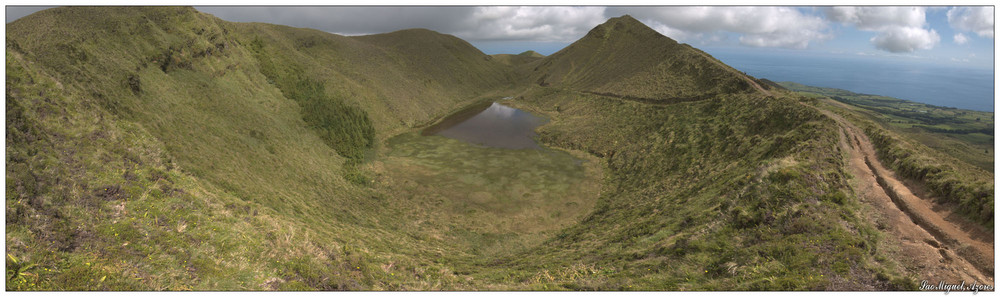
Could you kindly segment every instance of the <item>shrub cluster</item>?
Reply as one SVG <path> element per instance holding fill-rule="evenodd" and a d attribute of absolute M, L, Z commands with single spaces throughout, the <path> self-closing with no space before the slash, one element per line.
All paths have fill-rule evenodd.
<path fill-rule="evenodd" d="M 256 38 L 251 44 L 251 49 L 255 51 L 255 56 L 260 63 L 261 71 L 287 98 L 294 100 L 300 105 L 303 120 L 311 127 L 324 142 L 343 156 L 354 162 L 358 162 L 364 158 L 365 152 L 373 146 L 375 131 L 367 112 L 358 107 L 347 104 L 343 99 L 329 96 L 324 85 L 321 81 L 307 77 L 301 68 L 287 63 L 280 63 L 285 67 L 278 67 L 273 55 L 266 51 L 261 40 Z"/>

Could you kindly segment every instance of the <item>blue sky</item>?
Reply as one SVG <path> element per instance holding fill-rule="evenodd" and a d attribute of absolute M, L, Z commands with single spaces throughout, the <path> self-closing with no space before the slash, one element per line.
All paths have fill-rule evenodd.
<path fill-rule="evenodd" d="M 487 54 L 512 53 L 534 50 L 546 55 L 553 53 L 586 34 L 589 29 L 612 17 L 629 14 L 661 33 L 677 40 L 709 51 L 724 50 L 765 51 L 794 55 L 846 56 L 980 67 L 993 67 L 994 31 L 994 7 L 900 7 L 878 6 L 850 7 L 683 6 L 661 7 L 548 6 L 424 7 L 252 7 L 217 6 L 195 8 L 226 20 L 245 22 L 264 22 L 311 28 L 344 35 L 359 35 L 389 32 L 409 28 L 426 28 L 465 39 Z M 41 8 L 7 6 L 7 22 Z"/>

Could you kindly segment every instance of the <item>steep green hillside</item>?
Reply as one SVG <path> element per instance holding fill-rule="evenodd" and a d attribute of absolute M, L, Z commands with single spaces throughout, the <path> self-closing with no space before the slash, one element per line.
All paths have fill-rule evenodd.
<path fill-rule="evenodd" d="M 427 30 L 415 29 L 368 36 L 344 37 L 314 30 L 264 24 L 234 24 L 240 36 L 245 37 L 261 67 L 261 72 L 273 78 L 286 78 L 300 75 L 322 83 L 330 97 L 343 99 L 359 106 L 369 113 L 377 130 L 388 136 L 402 128 L 422 124 L 445 112 L 478 96 L 490 94 L 494 90 L 508 87 L 511 77 L 500 65 L 461 39 Z"/>
<path fill-rule="evenodd" d="M 542 88 L 524 96 L 523 106 L 552 115 L 554 122 L 542 128 L 542 138 L 547 142 L 592 152 L 608 161 L 606 182 L 594 211 L 582 222 L 567 229 L 533 251 L 500 261 L 512 271 L 542 271 L 510 275 L 536 289 L 556 288 L 617 290 L 621 289 L 694 290 L 898 289 L 911 288 L 912 284 L 875 256 L 882 247 L 878 230 L 859 217 L 859 202 L 846 184 L 847 179 L 836 143 L 837 131 L 829 119 L 790 99 L 741 94 L 724 95 L 697 102 L 661 106 L 596 95 L 581 95 Z"/>
<path fill-rule="evenodd" d="M 503 72 L 471 73 L 475 68 L 446 63 L 449 76 L 439 78 L 412 70 L 435 63 L 427 60 L 404 63 L 414 55 L 390 48 L 314 31 L 268 25 L 227 23 L 189 8 L 99 8 L 53 8 L 8 24 L 7 39 L 8 156 L 7 161 L 8 267 L 26 262 L 22 277 L 7 282 L 11 289 L 269 289 L 305 286 L 321 289 L 393 288 L 402 284 L 381 282 L 380 266 L 400 248 L 410 253 L 422 251 L 404 234 L 387 231 L 391 226 L 374 223 L 394 215 L 390 202 L 366 186 L 370 174 L 346 163 L 385 132 L 426 121 L 503 83 Z M 444 274 L 425 256 L 419 265 L 393 259 L 397 269 L 430 269 L 420 278 Z M 463 87 L 456 77 L 496 77 Z M 403 281 L 419 276 L 384 273 Z M 476 50 L 466 54 L 480 57 L 477 63 L 490 63 Z M 296 49 L 313 36 L 317 45 Z M 453 37 L 427 41 L 456 42 Z M 443 36 L 429 31 L 423 37 Z"/>
<path fill-rule="evenodd" d="M 628 15 L 612 19 L 594 28 L 584 37 L 565 48 L 547 57 L 537 64 L 531 64 L 530 75 L 538 85 L 557 87 L 655 102 L 670 102 L 689 101 L 709 98 L 717 94 L 754 91 L 749 79 L 739 72 L 725 65 L 708 55 L 688 45 L 679 43 L 653 30 Z"/>
<path fill-rule="evenodd" d="M 848 182 L 836 124 L 816 110 L 817 103 L 790 96 L 721 63 L 693 47 L 674 42 L 627 16 L 609 20 L 569 47 L 543 59 L 529 54 L 506 60 L 488 56 L 456 37 L 420 29 L 354 37 L 268 24 L 226 22 L 188 7 L 76 7 L 45 10 L 7 24 L 6 262 L 9 290 L 654 290 L 707 290 L 914 289 L 914 275 L 884 255 L 883 233 L 860 215 L 865 210 Z M 420 128 L 468 105 L 505 97 L 505 103 L 546 116 L 550 122 L 538 130 L 544 150 L 507 150 L 481 147 L 450 139 L 419 136 Z"/>

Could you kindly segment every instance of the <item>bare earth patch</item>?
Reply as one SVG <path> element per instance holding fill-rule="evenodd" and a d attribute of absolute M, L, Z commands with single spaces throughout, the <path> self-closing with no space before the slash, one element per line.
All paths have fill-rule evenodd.
<path fill-rule="evenodd" d="M 866 215 L 886 236 L 886 246 L 899 246 L 882 252 L 895 259 L 909 272 L 933 284 L 943 281 L 950 283 L 968 283 L 993 284 L 993 263 L 994 259 L 993 238 L 980 230 L 969 226 L 954 219 L 948 220 L 950 213 L 947 206 L 938 205 L 929 199 L 916 195 L 926 193 L 900 181 L 893 172 L 884 167 L 877 158 L 872 144 L 860 129 L 833 112 L 819 109 L 822 113 L 836 121 L 841 127 L 840 148 L 849 153 L 848 168 L 854 177 L 853 186 L 857 191 L 860 200 L 874 208 L 877 212 Z"/>

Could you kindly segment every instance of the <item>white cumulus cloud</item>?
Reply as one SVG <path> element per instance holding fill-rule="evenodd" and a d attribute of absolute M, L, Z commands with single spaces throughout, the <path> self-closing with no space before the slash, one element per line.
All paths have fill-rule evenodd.
<path fill-rule="evenodd" d="M 927 28 L 926 17 L 927 7 L 879 7 L 867 6 L 865 7 L 832 7 L 825 9 L 826 16 L 831 20 L 854 26 L 858 30 L 877 32 L 876 36 L 870 39 L 871 43 L 878 49 L 894 53 L 908 53 L 923 49 L 930 49 L 940 42 L 940 37 L 935 30 Z"/>
<path fill-rule="evenodd" d="M 459 36 L 477 40 L 522 40 L 545 41 L 573 41 L 585 35 L 590 29 L 606 20 L 603 7 L 477 7 L 469 18 L 465 20 L 463 27 L 454 33 Z"/>
<path fill-rule="evenodd" d="M 886 30 L 895 27 L 920 27 L 924 25 L 925 21 L 926 8 L 922 7 L 831 7 L 826 10 L 826 14 L 830 19 L 838 22 L 851 24 L 860 30 L 877 31 Z"/>
<path fill-rule="evenodd" d="M 954 35 L 953 39 L 955 43 L 961 45 L 967 43 L 969 40 L 967 36 L 966 37 L 963 33 L 959 33 Z"/>
<path fill-rule="evenodd" d="M 514 40 L 529 41 L 570 41 L 580 38 L 593 27 L 605 21 L 604 7 L 532 7 L 500 6 L 476 7 L 461 6 L 451 7 L 428 7 L 424 6 L 408 7 L 377 6 L 373 7 L 227 7 L 209 6 L 196 8 L 227 20 L 264 22 L 311 28 L 347 35 L 382 33 L 411 28 L 425 28 L 448 34 L 452 34 L 470 41 Z"/>
<path fill-rule="evenodd" d="M 739 40 L 743 45 L 765 47 L 806 48 L 810 42 L 826 40 L 832 37 L 827 31 L 826 22 L 820 17 L 805 14 L 798 9 L 789 7 L 618 7 L 614 8 L 608 7 L 608 13 L 613 16 L 629 14 L 665 35 L 683 41 L 708 41 L 720 39 L 720 33 L 727 32 L 739 34 Z"/>
<path fill-rule="evenodd" d="M 871 39 L 871 42 L 879 49 L 895 53 L 908 53 L 920 49 L 931 49 L 940 41 L 940 37 L 933 29 L 928 31 L 920 28 L 908 27 L 893 27 L 883 31 Z"/>
<path fill-rule="evenodd" d="M 986 38 L 994 38 L 994 12 L 993 7 L 954 7 L 947 12 L 947 16 L 950 26 L 955 29 L 977 33 L 978 36 Z"/>

